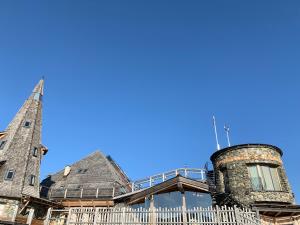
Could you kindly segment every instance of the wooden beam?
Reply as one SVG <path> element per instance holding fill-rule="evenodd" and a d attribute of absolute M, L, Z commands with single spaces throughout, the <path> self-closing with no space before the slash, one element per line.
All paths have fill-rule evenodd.
<path fill-rule="evenodd" d="M 93 200 L 95 201 L 87 200 L 75 200 L 73 201 L 67 200 L 62 202 L 62 205 L 66 207 L 105 207 L 114 206 L 114 202 L 113 201 L 109 201 Z"/>

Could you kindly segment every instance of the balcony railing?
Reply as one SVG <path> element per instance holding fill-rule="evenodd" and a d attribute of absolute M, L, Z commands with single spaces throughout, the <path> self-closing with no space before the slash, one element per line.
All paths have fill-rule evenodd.
<path fill-rule="evenodd" d="M 119 189 L 121 188 L 112 187 L 114 188 L 64 188 L 54 189 L 46 187 L 41 187 L 41 196 L 48 199 L 96 199 L 111 198 L 117 195 L 124 193 L 125 192 Z"/>
<path fill-rule="evenodd" d="M 165 181 L 174 177 L 178 175 L 181 175 L 185 177 L 200 181 L 205 181 L 206 179 L 206 169 L 192 168 L 180 168 L 178 169 L 177 169 L 162 173 L 151 176 L 144 179 L 138 180 L 132 183 L 131 188 L 132 186 L 132 191 L 134 191 L 151 187 L 157 184 Z"/>

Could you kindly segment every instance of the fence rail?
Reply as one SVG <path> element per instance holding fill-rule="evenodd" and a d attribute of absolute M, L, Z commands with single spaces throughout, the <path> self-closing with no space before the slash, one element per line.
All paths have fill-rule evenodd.
<path fill-rule="evenodd" d="M 45 222 L 45 225 L 118 225 L 260 225 L 260 221 L 256 213 L 248 209 L 240 209 L 236 207 L 225 207 L 217 207 L 201 208 L 197 207 L 190 209 L 184 210 L 181 208 L 159 208 L 151 210 L 142 208 L 137 209 L 127 208 L 72 208 L 67 211 L 65 210 L 52 210 L 49 214 Z"/>

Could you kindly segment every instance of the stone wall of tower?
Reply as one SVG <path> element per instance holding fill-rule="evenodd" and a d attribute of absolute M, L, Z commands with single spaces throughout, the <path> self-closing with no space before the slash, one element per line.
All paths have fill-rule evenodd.
<path fill-rule="evenodd" d="M 239 145 L 226 148 L 214 153 L 211 158 L 214 168 L 216 179 L 217 193 L 227 193 L 240 202 L 247 205 L 257 202 L 272 202 L 293 203 L 294 199 L 281 158 L 282 152 L 279 148 L 270 145 L 251 144 L 247 145 Z M 252 186 L 248 166 L 251 165 L 266 165 L 277 168 L 279 178 L 281 187 L 281 191 L 254 190 Z"/>

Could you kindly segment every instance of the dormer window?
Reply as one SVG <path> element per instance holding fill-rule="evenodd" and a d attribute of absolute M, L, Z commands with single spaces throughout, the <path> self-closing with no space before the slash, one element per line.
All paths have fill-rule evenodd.
<path fill-rule="evenodd" d="M 36 147 L 34 147 L 32 151 L 32 155 L 35 157 L 39 156 L 38 155 L 38 148 Z"/>
<path fill-rule="evenodd" d="M 25 121 L 24 126 L 25 128 L 29 128 L 31 124 L 31 122 L 27 121 Z"/>
<path fill-rule="evenodd" d="M 5 175 L 4 179 L 7 180 L 11 181 L 12 179 L 13 181 L 14 174 L 14 170 L 8 170 Z"/>
<path fill-rule="evenodd" d="M 4 150 L 3 149 L 6 143 L 6 140 L 2 140 L 1 142 L 0 140 L 0 150 Z"/>
<path fill-rule="evenodd" d="M 29 185 L 34 186 L 35 185 L 35 181 L 36 179 L 35 175 L 30 175 L 29 180 Z"/>

